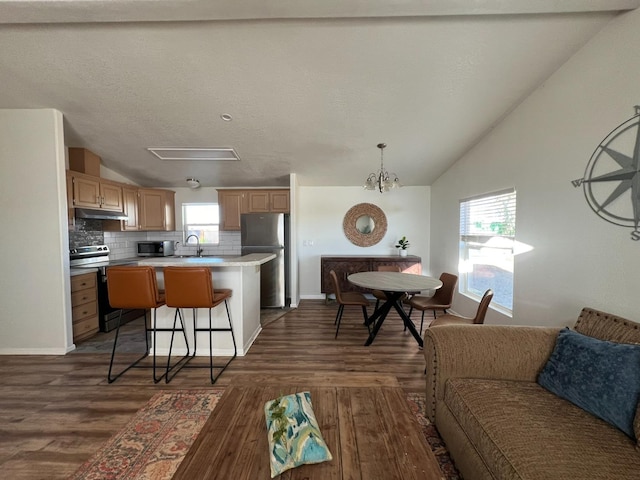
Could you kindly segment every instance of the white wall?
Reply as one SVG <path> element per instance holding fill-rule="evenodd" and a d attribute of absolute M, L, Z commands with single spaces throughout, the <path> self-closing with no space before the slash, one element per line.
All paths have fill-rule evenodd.
<path fill-rule="evenodd" d="M 491 310 L 486 322 L 543 325 L 572 325 L 583 306 L 589 306 L 640 321 L 640 298 L 637 293 L 640 277 L 640 243 L 630 240 L 631 229 L 613 225 L 601 219 L 589 207 L 581 190 L 573 187 L 570 181 L 582 177 L 592 152 L 610 131 L 634 114 L 633 106 L 640 102 L 640 11 L 633 11 L 615 19 L 516 109 L 471 151 L 435 182 L 432 188 L 432 268 L 436 271 L 458 271 L 458 202 L 461 198 L 511 187 L 517 189 L 517 240 L 533 247 L 530 252 L 518 255 L 515 261 L 513 319 Z M 478 304 L 457 293 L 453 307 L 458 313 L 471 315 Z"/>
<path fill-rule="evenodd" d="M 299 220 L 299 211 L 298 207 L 299 201 L 299 193 L 300 189 L 297 176 L 294 172 L 290 176 L 290 240 L 289 251 L 290 273 L 290 289 L 291 307 L 298 307 L 300 300 L 300 285 L 299 280 L 300 276 L 298 259 L 298 242 L 299 234 L 298 230 Z"/>
<path fill-rule="evenodd" d="M 2 270 L 0 277 L 0 303 L 2 310 L 0 318 L 0 354 L 63 354 L 72 349 L 70 290 L 66 199 L 65 156 L 62 113 L 51 109 L 36 110 L 0 110 L 0 231 L 0 263 Z"/>
<path fill-rule="evenodd" d="M 296 201 L 298 226 L 296 243 L 299 262 L 299 282 L 301 298 L 325 298 L 320 293 L 320 255 L 399 255 L 394 245 L 405 234 L 411 243 L 409 254 L 422 257 L 423 273 L 429 274 L 430 187 L 405 187 L 382 194 L 378 192 L 365 191 L 362 187 L 310 187 L 300 186 Z M 377 245 L 365 248 L 353 245 L 343 233 L 343 219 L 349 209 L 358 203 L 373 203 L 384 211 L 388 224 L 387 233 Z"/>
<path fill-rule="evenodd" d="M 100 177 L 110 180 L 122 183 L 133 185 L 138 185 L 132 181 L 128 178 L 108 168 L 101 164 L 100 167 Z M 68 168 L 68 161 L 67 166 Z"/>

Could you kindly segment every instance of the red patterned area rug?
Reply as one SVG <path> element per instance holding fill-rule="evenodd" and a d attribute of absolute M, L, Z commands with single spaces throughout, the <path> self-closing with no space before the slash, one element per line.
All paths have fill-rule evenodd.
<path fill-rule="evenodd" d="M 435 455 L 445 480 L 462 480 L 462 477 L 456 469 L 442 440 L 435 426 L 426 418 L 425 413 L 426 410 L 425 405 L 426 402 L 424 394 L 416 393 L 408 393 L 407 400 L 411 409 L 420 425 L 424 436 Z"/>
<path fill-rule="evenodd" d="M 157 480 L 170 479 L 173 475 L 222 395 L 223 389 L 165 391 L 157 393 L 150 400 L 119 433 L 115 435 L 89 460 L 77 470 L 70 480 Z"/>
<path fill-rule="evenodd" d="M 70 480 L 170 480 L 225 390 L 218 388 L 207 390 L 162 391 L 156 394 L 150 400 L 119 433 L 115 435 L 90 459 L 77 470 Z M 412 393 L 407 395 L 407 401 L 420 426 L 426 440 L 436 456 L 443 474 L 445 480 L 461 480 L 436 429 L 425 416 L 425 394 Z"/>

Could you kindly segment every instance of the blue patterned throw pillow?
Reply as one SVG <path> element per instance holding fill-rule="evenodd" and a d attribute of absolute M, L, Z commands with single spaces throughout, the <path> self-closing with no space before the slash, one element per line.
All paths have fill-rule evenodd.
<path fill-rule="evenodd" d="M 618 428 L 630 437 L 635 439 L 634 426 L 634 419 L 640 398 L 640 345 L 624 344 L 601 340 L 572 331 L 567 328 L 559 332 L 555 347 L 547 363 L 538 377 L 538 382 L 541 386 Z"/>
<path fill-rule="evenodd" d="M 313 409 L 309 391 L 285 396 L 266 402 L 264 407 L 268 434 L 271 476 L 273 478 L 285 471 L 303 464 L 313 464 L 332 460 L 332 456 L 321 435 Z"/>

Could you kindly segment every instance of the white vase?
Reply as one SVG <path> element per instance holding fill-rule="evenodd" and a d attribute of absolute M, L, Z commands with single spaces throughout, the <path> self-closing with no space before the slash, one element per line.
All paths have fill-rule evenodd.
<path fill-rule="evenodd" d="M 400 249 L 399 252 L 400 252 L 400 256 L 402 257 L 406 257 L 408 254 L 408 250 L 406 249 Z"/>

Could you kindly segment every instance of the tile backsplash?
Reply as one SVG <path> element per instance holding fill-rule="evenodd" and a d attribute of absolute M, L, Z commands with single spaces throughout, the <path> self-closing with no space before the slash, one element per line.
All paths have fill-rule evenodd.
<path fill-rule="evenodd" d="M 69 247 L 74 248 L 79 246 L 104 244 L 109 246 L 111 259 L 119 259 L 137 257 L 137 241 L 157 240 L 164 241 L 168 240 L 176 243 L 175 255 L 195 255 L 196 244 L 183 245 L 183 231 L 159 232 L 119 232 L 103 231 L 102 220 L 77 219 L 75 228 L 69 231 Z M 220 231 L 220 245 L 203 245 L 203 255 L 241 255 L 241 237 L 240 232 L 232 232 Z"/>
<path fill-rule="evenodd" d="M 136 245 L 138 241 L 152 240 L 165 241 L 172 241 L 176 243 L 175 255 L 195 255 L 196 244 L 183 245 L 183 231 L 172 231 L 170 232 L 104 232 L 104 244 L 110 247 L 110 258 L 117 259 L 135 257 L 137 253 Z M 224 232 L 220 231 L 220 245 L 203 245 L 203 255 L 240 255 L 241 251 L 241 239 L 240 232 Z"/>
<path fill-rule="evenodd" d="M 80 246 L 93 245 L 99 245 L 104 243 L 104 235 L 101 220 L 82 219 L 78 218 L 74 229 L 69 229 L 69 248 L 75 248 Z"/>

